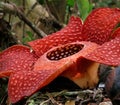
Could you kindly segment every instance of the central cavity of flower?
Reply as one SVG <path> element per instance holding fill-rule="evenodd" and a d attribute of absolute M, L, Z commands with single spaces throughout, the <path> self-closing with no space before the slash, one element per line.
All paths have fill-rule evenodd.
<path fill-rule="evenodd" d="M 47 54 L 47 58 L 50 60 L 59 60 L 63 58 L 65 58 L 74 54 L 78 52 L 82 49 L 84 45 L 80 44 L 68 44 L 70 45 L 66 45 L 62 47 L 57 48 Z"/>

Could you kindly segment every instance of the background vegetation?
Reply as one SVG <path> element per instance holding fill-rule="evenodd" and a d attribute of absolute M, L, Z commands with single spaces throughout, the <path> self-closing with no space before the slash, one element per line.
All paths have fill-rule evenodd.
<path fill-rule="evenodd" d="M 94 8 L 105 7 L 120 7 L 120 0 L 36 0 L 1 0 L 0 3 L 0 23 L 1 21 L 0 28 L 0 49 L 2 50 L 14 44 L 21 43 L 21 44 L 25 44 L 29 41 L 46 36 L 46 35 L 50 34 L 59 30 L 66 25 L 71 15 L 73 15 L 81 17 L 83 21 L 84 21 L 86 17 Z M 9 6 L 5 4 L 5 3 L 9 3 Z"/>

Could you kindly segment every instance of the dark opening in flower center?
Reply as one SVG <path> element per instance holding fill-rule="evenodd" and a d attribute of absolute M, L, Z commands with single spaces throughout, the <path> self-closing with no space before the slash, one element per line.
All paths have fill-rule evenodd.
<path fill-rule="evenodd" d="M 66 57 L 70 56 L 78 52 L 82 49 L 84 45 L 80 44 L 69 44 L 71 45 L 62 46 L 64 47 L 56 48 L 56 49 L 52 51 L 47 54 L 47 58 L 51 60 L 59 60 Z"/>

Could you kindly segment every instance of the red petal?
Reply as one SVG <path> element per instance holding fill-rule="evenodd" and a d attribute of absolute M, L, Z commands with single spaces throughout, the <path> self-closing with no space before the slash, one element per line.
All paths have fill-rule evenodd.
<path fill-rule="evenodd" d="M 8 76 L 12 73 L 10 72 L 21 70 L 31 70 L 34 63 L 37 59 L 36 55 L 31 52 L 30 53 L 30 49 L 28 47 L 20 45 L 17 45 L 13 46 L 5 50 L 1 53 L 0 54 L 0 77 L 7 76 Z"/>
<path fill-rule="evenodd" d="M 119 37 L 117 38 L 116 38 L 110 41 L 105 43 L 101 46 L 99 47 L 91 53 L 86 56 L 83 56 L 86 58 L 90 60 L 91 60 L 101 63 L 109 65 L 117 66 L 120 65 L 120 37 Z"/>
<path fill-rule="evenodd" d="M 11 101 L 13 103 L 15 103 L 21 99 L 26 96 L 29 96 L 35 92 L 39 89 L 41 89 L 41 88 L 49 83 L 58 76 L 64 71 L 67 70 L 67 71 L 70 70 L 72 75 L 70 75 L 71 77 L 71 80 L 74 80 L 74 78 L 72 78 L 73 77 L 79 74 L 79 77 L 82 78 L 82 75 L 87 72 L 83 70 L 81 66 L 85 66 L 83 68 L 85 68 L 86 67 L 85 63 L 84 65 L 79 65 L 81 61 L 82 57 L 80 56 L 87 54 L 93 50 L 97 47 L 98 47 L 98 45 L 94 43 L 88 42 L 74 42 L 76 43 L 71 43 L 71 45 L 78 44 L 83 48 L 82 50 L 81 50 L 77 53 L 65 58 L 63 58 L 59 60 L 50 60 L 48 56 L 49 56 L 50 53 L 51 55 L 51 51 L 55 51 L 57 48 L 61 48 L 58 50 L 62 51 L 61 47 L 67 46 L 64 48 L 68 49 L 72 47 L 73 46 L 68 47 L 69 44 L 64 45 L 52 48 L 52 49 L 48 51 L 38 59 L 34 66 L 34 71 L 21 71 L 11 74 L 9 81 L 8 89 L 8 93 Z M 96 74 L 94 77 L 95 77 L 94 81 L 98 81 L 96 79 L 97 73 L 96 72 L 91 74 Z M 84 47 L 83 47 L 80 45 L 84 45 Z M 89 61 L 88 61 L 88 62 L 92 63 Z M 87 64 L 87 65 L 91 66 L 88 64 Z M 94 68 L 93 71 L 95 71 Z M 88 71 L 87 74 L 89 74 Z M 86 68 L 85 70 L 87 70 Z"/>
<path fill-rule="evenodd" d="M 73 42 L 83 40 L 82 35 L 81 37 L 82 22 L 80 18 L 76 17 L 73 17 L 73 15 L 70 19 L 70 20 L 67 26 L 61 30 L 57 32 L 47 36 L 48 37 L 43 37 L 45 38 L 34 40 L 36 41 L 29 42 L 29 44 L 33 49 L 36 53 L 36 54 L 40 56 L 46 52 L 47 51 L 54 46 L 56 46 L 64 44 L 71 42 Z"/>
<path fill-rule="evenodd" d="M 116 27 L 119 21 L 120 23 L 120 9 L 116 8 L 98 8 L 100 9 L 96 9 L 92 11 L 92 12 L 87 18 L 84 23 L 83 28 L 82 34 L 85 36 L 88 41 L 92 41 L 97 43 L 99 44 L 103 44 L 105 42 L 110 40 L 111 36 L 111 34 L 113 30 L 115 27 L 115 25 Z"/>
<path fill-rule="evenodd" d="M 26 96 L 30 96 L 31 95 L 39 89 L 41 89 L 41 88 L 49 83 L 59 75 L 62 71 L 62 69 L 58 70 L 60 69 L 53 70 L 47 69 L 43 69 L 45 70 L 35 71 L 20 71 L 13 74 L 11 74 L 9 81 L 8 90 L 8 94 L 11 102 L 14 103 L 18 102 L 21 99 Z M 67 65 L 67 62 L 66 65 L 63 66 L 67 67 L 69 65 L 69 61 Z"/>

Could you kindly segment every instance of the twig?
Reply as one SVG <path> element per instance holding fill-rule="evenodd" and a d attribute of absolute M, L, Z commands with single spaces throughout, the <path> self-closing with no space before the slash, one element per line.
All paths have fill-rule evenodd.
<path fill-rule="evenodd" d="M 43 37 L 47 35 L 41 30 L 37 28 L 34 24 L 29 21 L 31 20 L 28 20 L 28 17 L 27 19 L 23 13 L 20 8 L 19 8 L 14 4 L 10 4 L 2 2 L 0 2 L 0 8 L 2 8 L 4 12 L 14 14 L 12 15 L 16 15 L 20 18 L 19 19 L 25 22 L 37 35 L 42 38 Z"/>
<path fill-rule="evenodd" d="M 59 104 L 53 97 L 49 92 L 48 94 L 47 94 L 52 103 L 52 104 L 56 105 L 60 105 Z"/>
<path fill-rule="evenodd" d="M 25 36 L 25 30 L 26 32 L 25 26 L 25 22 L 23 20 L 23 28 L 22 26 L 23 30 L 23 33 L 22 38 L 26 37 Z M 22 4 L 24 9 L 25 9 L 25 0 L 22 0 Z M 24 12 L 23 11 L 23 13 L 24 13 Z"/>
<path fill-rule="evenodd" d="M 26 14 L 27 17 L 29 13 L 30 14 L 35 7 L 37 6 L 38 2 L 36 1 L 32 6 L 30 9 L 30 11 L 29 9 L 27 13 Z"/>
<path fill-rule="evenodd" d="M 47 100 L 46 100 L 41 103 L 40 104 L 40 105 L 44 105 L 46 103 L 50 101 L 50 99 L 49 99 Z"/>
<path fill-rule="evenodd" d="M 79 91 L 75 91 L 65 92 L 64 95 L 69 95 L 67 96 L 75 95 L 79 95 L 88 94 L 92 94 L 94 92 L 91 90 L 81 90 Z"/>

